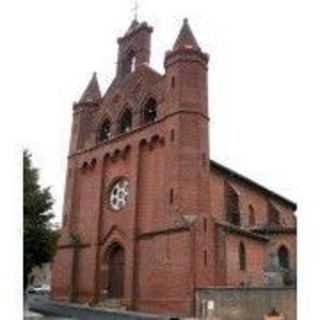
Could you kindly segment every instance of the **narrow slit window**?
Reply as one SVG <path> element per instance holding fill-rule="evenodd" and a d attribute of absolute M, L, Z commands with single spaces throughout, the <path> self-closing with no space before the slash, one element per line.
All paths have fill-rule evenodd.
<path fill-rule="evenodd" d="M 174 142 L 175 140 L 175 131 L 172 129 L 170 133 L 170 138 L 171 142 Z"/>
<path fill-rule="evenodd" d="M 175 87 L 175 77 L 172 77 L 171 80 L 171 88 L 174 89 Z"/>
<path fill-rule="evenodd" d="M 246 250 L 244 244 L 241 242 L 240 241 L 239 248 L 239 266 L 241 271 L 245 271 L 246 269 Z"/>
<path fill-rule="evenodd" d="M 137 57 L 133 56 L 131 61 L 130 70 L 131 73 L 135 71 L 136 69 L 136 58 Z"/>
<path fill-rule="evenodd" d="M 172 189 L 170 189 L 170 204 L 173 204 L 174 200 L 174 190 Z"/>
<path fill-rule="evenodd" d="M 204 253 L 204 266 L 207 266 L 207 251 L 205 248 Z"/>
<path fill-rule="evenodd" d="M 250 226 L 254 226 L 256 224 L 255 215 L 255 211 L 252 205 L 249 205 L 249 224 Z"/>

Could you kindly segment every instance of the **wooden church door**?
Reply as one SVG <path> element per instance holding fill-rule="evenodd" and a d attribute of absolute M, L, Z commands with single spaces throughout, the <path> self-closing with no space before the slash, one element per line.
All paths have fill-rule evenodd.
<path fill-rule="evenodd" d="M 124 250 L 121 246 L 117 245 L 112 250 L 110 254 L 109 261 L 109 297 L 112 298 L 119 298 L 123 297 L 124 291 L 124 281 L 125 261 L 125 257 Z"/>

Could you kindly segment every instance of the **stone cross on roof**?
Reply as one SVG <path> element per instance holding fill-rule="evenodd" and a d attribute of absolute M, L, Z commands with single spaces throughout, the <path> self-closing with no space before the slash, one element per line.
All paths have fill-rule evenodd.
<path fill-rule="evenodd" d="M 138 0 L 135 0 L 134 2 L 134 6 L 132 10 L 134 13 L 134 21 L 137 21 L 138 19 L 138 11 L 139 7 Z"/>

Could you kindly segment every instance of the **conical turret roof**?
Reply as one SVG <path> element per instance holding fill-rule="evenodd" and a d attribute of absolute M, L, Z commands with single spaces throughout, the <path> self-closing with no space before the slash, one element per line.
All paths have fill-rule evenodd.
<path fill-rule="evenodd" d="M 177 39 L 174 45 L 173 49 L 176 50 L 188 48 L 199 49 L 200 51 L 200 48 L 194 35 L 191 29 L 187 18 L 186 17 L 183 21 L 183 25 L 181 29 Z"/>
<path fill-rule="evenodd" d="M 101 98 L 101 94 L 97 78 L 97 76 L 96 72 L 94 72 L 90 81 L 82 95 L 81 98 L 79 102 L 81 103 L 92 102 L 96 102 Z"/>

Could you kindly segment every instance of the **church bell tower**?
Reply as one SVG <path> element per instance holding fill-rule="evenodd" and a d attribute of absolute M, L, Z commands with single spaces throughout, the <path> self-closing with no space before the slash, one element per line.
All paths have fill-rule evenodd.
<path fill-rule="evenodd" d="M 209 176 L 208 99 L 207 85 L 208 55 L 202 51 L 186 18 L 171 51 L 166 52 L 164 61 L 165 73 L 161 74 L 150 67 L 152 28 L 145 22 L 140 23 L 135 19 L 125 34 L 118 39 L 118 60 L 115 78 L 105 93 L 101 94 L 95 73 L 80 100 L 74 104 L 73 119 L 65 196 L 64 225 L 53 267 L 53 297 L 58 300 L 108 304 L 110 299 L 130 309 L 157 312 L 176 312 L 189 315 L 194 313 L 194 288 L 214 282 L 214 273 L 212 232 L 210 227 Z"/>

